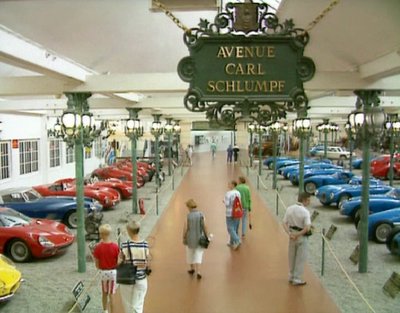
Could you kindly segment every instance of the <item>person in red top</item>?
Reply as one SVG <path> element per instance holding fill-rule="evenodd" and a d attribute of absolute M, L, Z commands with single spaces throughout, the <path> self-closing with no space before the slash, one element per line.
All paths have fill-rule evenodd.
<path fill-rule="evenodd" d="M 102 291 L 102 299 L 103 313 L 108 313 L 108 302 L 110 306 L 110 312 L 113 312 L 114 300 L 114 295 L 116 291 L 116 270 L 118 259 L 119 251 L 120 253 L 118 244 L 110 240 L 111 228 L 110 224 L 104 224 L 99 227 L 99 232 L 101 240 L 96 246 L 93 252 L 96 267 L 101 271 Z"/>

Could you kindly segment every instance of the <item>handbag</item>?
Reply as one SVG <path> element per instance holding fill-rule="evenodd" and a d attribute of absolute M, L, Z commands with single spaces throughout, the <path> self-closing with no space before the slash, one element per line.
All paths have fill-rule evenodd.
<path fill-rule="evenodd" d="M 238 219 L 242 218 L 243 214 L 243 210 L 242 205 L 238 196 L 237 195 L 234 199 L 232 207 L 232 218 L 234 218 Z"/>
<path fill-rule="evenodd" d="M 199 246 L 205 249 L 207 249 L 210 243 L 210 241 L 206 235 L 204 229 L 203 218 L 202 214 L 200 220 L 200 225 L 202 233 L 200 237 L 199 238 Z"/>
<path fill-rule="evenodd" d="M 134 265 L 132 256 L 131 249 L 128 241 L 128 250 L 130 258 L 128 263 L 126 260 L 117 267 L 117 275 L 116 279 L 118 284 L 121 284 L 132 285 L 136 283 L 136 278 L 137 266 Z"/>

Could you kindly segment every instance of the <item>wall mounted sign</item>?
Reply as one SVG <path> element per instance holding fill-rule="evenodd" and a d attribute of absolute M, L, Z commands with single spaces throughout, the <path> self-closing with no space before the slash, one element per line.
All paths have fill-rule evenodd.
<path fill-rule="evenodd" d="M 296 28 L 291 20 L 287 20 L 281 25 L 275 14 L 269 12 L 268 4 L 246 3 L 233 4 L 228 2 L 225 12 L 218 14 L 215 18 L 214 23 L 210 23 L 206 20 L 201 20 L 198 28 L 193 28 L 184 36 L 184 40 L 189 50 L 190 56 L 183 58 L 178 65 L 178 74 L 182 80 L 190 84 L 184 103 L 187 109 L 194 112 L 207 112 L 207 117 L 211 120 L 215 120 L 223 124 L 232 124 L 240 117 L 253 118 L 255 113 L 265 110 L 263 117 L 283 117 L 287 111 L 306 110 L 308 101 L 303 88 L 303 82 L 310 80 L 316 71 L 312 59 L 303 56 L 304 49 L 309 40 L 308 34 L 305 30 Z"/>

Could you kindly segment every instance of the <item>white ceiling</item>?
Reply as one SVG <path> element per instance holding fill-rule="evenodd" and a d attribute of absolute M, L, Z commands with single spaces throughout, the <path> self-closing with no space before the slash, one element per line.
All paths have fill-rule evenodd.
<path fill-rule="evenodd" d="M 40 0 L 22 1 L 0 1 L 0 25 L 12 31 L 14 36 L 21 37 L 52 55 L 79 65 L 91 71 L 105 82 L 112 82 L 112 88 L 103 94 L 120 91 L 118 85 L 129 85 L 132 80 L 132 87 L 124 87 L 122 91 L 142 92 L 145 96 L 137 106 L 158 108 L 165 114 L 174 113 L 178 119 L 202 119 L 204 115 L 187 112 L 182 101 L 187 85 L 177 79 L 176 70 L 179 60 L 189 53 L 183 42 L 183 32 L 163 12 L 151 10 L 151 0 L 66 0 L 50 1 Z M 377 79 L 400 74 L 400 0 L 341 0 L 310 32 L 311 39 L 304 54 L 314 59 L 317 69 L 315 78 L 305 85 L 309 96 L 319 100 L 309 102 L 317 117 L 330 113 L 323 105 L 323 97 L 334 94 L 351 95 L 351 90 L 359 86 L 374 84 L 388 90 L 387 95 L 398 95 L 400 84 L 387 84 Z M 56 101 L 67 83 L 79 89 L 85 82 L 73 80 L 59 73 L 55 76 L 50 71 L 10 55 L 5 55 L 0 49 L 0 77 L 0 98 L 7 100 L 0 102 L 0 110 L 12 110 L 13 105 L 20 110 L 42 110 L 53 106 L 52 99 L 59 110 L 65 107 L 65 101 Z M 327 0 L 283 0 L 278 10 L 278 15 L 281 21 L 292 18 L 297 27 L 305 28 L 332 2 Z M 201 17 L 212 21 L 217 11 L 210 11 L 210 0 L 165 0 L 165 5 L 181 9 L 173 12 L 187 27 L 196 27 Z M 125 107 L 132 102 L 118 98 L 110 102 L 109 113 L 114 117 L 127 115 Z M 30 90 L 42 90 L 43 102 L 33 101 L 31 105 L 20 102 L 30 96 Z M 93 101 L 92 108 L 106 118 L 108 112 L 103 101 Z M 13 76 L 36 76 L 38 72 L 44 74 L 43 80 L 24 81 L 12 79 Z M 388 110 L 399 111 L 399 101 L 393 101 Z M 349 112 L 354 108 L 353 98 L 348 98 Z M 342 110 L 335 115 L 339 119 L 345 115 Z M 141 76 L 146 88 L 139 88 Z M 8 88 L 17 90 L 13 93 L 4 92 Z M 184 11 L 195 7 L 196 11 Z M 37 100 L 39 92 L 33 93 Z M 128 77 L 123 82 L 120 77 Z M 18 91 L 21 97 L 16 98 Z"/>

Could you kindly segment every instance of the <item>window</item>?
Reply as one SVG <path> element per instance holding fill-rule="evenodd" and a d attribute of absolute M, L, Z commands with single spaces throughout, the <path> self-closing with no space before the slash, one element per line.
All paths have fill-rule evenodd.
<path fill-rule="evenodd" d="M 66 162 L 67 164 L 72 163 L 74 163 L 75 159 L 74 148 L 72 147 L 68 147 L 67 145 L 66 150 Z"/>
<path fill-rule="evenodd" d="M 60 166 L 61 159 L 60 155 L 61 151 L 61 140 L 59 139 L 50 139 L 49 144 L 50 144 L 49 148 L 50 158 L 50 168 Z"/>
<path fill-rule="evenodd" d="M 4 141 L 0 142 L 0 180 L 10 178 L 10 143 L 8 142 Z"/>
<path fill-rule="evenodd" d="M 20 174 L 26 174 L 39 171 L 38 170 L 39 161 L 39 141 L 37 140 L 20 140 L 19 143 L 20 165 Z"/>
<path fill-rule="evenodd" d="M 99 137 L 95 140 L 95 157 L 100 158 L 102 158 L 102 140 L 101 136 Z"/>
<path fill-rule="evenodd" d="M 92 148 L 86 147 L 84 149 L 84 158 L 86 159 L 90 159 L 92 156 Z"/>

